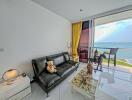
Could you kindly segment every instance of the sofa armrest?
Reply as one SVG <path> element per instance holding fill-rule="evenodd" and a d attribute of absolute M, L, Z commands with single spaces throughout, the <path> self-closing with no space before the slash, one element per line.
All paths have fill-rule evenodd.
<path fill-rule="evenodd" d="M 73 60 L 73 58 L 74 57 L 70 56 L 70 60 Z"/>
<path fill-rule="evenodd" d="M 35 61 L 36 60 L 32 60 L 32 65 L 35 77 L 36 79 L 38 77 L 37 70 L 35 66 L 36 66 Z"/>
<path fill-rule="evenodd" d="M 77 62 L 79 62 L 79 56 L 74 58 L 71 56 L 70 55 L 70 60 Z"/>

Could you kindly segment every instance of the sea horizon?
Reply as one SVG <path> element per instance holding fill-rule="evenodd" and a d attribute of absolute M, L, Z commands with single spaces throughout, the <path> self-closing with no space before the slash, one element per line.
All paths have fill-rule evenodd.
<path fill-rule="evenodd" d="M 130 60 L 131 64 L 132 62 L 132 60 L 129 59 L 132 59 L 132 42 L 95 42 L 94 45 L 94 47 L 110 48 L 119 48 L 119 50 L 117 52 L 117 59 L 125 59 Z M 103 51 L 106 49 L 101 50 Z M 102 49 L 97 49 L 100 50 Z"/>

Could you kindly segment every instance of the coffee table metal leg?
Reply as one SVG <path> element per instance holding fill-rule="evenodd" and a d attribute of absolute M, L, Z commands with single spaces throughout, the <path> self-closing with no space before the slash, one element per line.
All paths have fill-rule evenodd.
<path fill-rule="evenodd" d="M 75 91 L 73 87 L 71 87 L 71 90 L 72 94 L 76 92 Z"/>
<path fill-rule="evenodd" d="M 84 100 L 95 100 L 95 96 L 94 96 L 90 98 L 86 96 L 84 96 Z"/>

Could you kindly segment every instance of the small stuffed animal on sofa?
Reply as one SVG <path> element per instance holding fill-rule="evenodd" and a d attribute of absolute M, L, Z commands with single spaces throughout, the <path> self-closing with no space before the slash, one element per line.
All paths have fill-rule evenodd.
<path fill-rule="evenodd" d="M 48 61 L 47 64 L 47 70 L 49 73 L 53 73 L 57 72 L 57 70 L 54 64 L 53 65 L 53 61 Z"/>

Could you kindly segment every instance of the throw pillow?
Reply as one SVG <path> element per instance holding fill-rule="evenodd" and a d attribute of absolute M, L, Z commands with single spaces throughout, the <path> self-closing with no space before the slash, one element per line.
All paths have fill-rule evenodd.
<path fill-rule="evenodd" d="M 65 60 L 65 61 L 69 61 L 70 59 L 69 55 L 68 54 L 64 54 Z"/>

